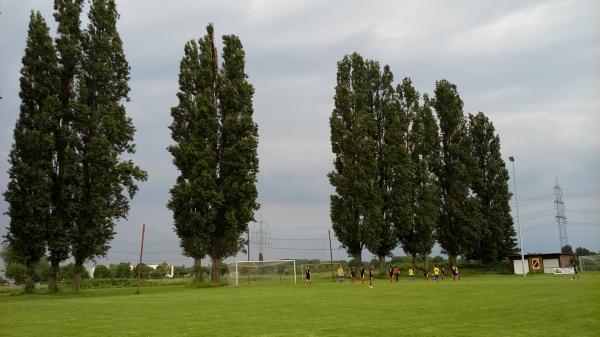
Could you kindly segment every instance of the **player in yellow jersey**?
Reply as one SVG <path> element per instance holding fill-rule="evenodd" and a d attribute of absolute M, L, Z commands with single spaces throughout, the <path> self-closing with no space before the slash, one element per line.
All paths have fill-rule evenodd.
<path fill-rule="evenodd" d="M 414 267 L 412 266 L 408 269 L 409 281 L 414 281 Z"/>
<path fill-rule="evenodd" d="M 434 276 L 434 280 L 437 282 L 439 282 L 439 277 L 440 269 L 436 266 L 434 266 L 433 271 Z"/>
<path fill-rule="evenodd" d="M 344 279 L 344 271 L 341 265 L 340 265 L 337 270 L 337 274 L 339 283 L 342 284 L 342 283 Z"/>

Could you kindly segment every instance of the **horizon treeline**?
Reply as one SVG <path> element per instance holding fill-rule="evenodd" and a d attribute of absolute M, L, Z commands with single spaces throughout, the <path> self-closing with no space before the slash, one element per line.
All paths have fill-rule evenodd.
<path fill-rule="evenodd" d="M 54 39 L 50 36 L 48 25 L 38 10 L 31 12 L 26 44 L 20 75 L 20 113 L 14 129 L 14 141 L 9 156 L 9 181 L 4 196 L 9 205 L 7 214 L 10 218 L 6 240 L 15 258 L 26 266 L 25 292 L 34 291 L 33 274 L 34 265 L 47 255 L 50 265 L 48 281 L 50 291 L 58 291 L 57 280 L 60 262 L 71 256 L 74 260 L 74 288 L 79 290 L 85 262 L 94 258 L 105 256 L 114 235 L 115 220 L 126 218 L 129 210 L 129 202 L 138 189 L 135 181 L 145 181 L 148 175 L 132 162 L 121 157 L 135 153 L 133 121 L 126 114 L 124 103 L 128 101 L 130 70 L 116 26 L 119 17 L 114 0 L 91 0 L 88 14 L 89 24 L 85 29 L 80 28 L 83 0 L 54 0 L 54 18 L 57 23 L 57 33 Z"/>
<path fill-rule="evenodd" d="M 455 85 L 445 80 L 437 81 L 432 98 L 426 93 L 421 95 L 413 86 L 410 78 L 405 78 L 398 84 L 394 84 L 393 73 L 388 65 L 381 67 L 377 61 L 365 59 L 357 53 L 345 56 L 338 62 L 333 111 L 330 120 L 332 150 L 335 155 L 334 170 L 328 174 L 331 185 L 335 188 L 335 194 L 331 196 L 330 215 L 335 234 L 350 256 L 360 263 L 363 249 L 367 249 L 378 257 L 381 271 L 385 265 L 385 259 L 398 245 L 416 262 L 417 258 L 426 259 L 436 241 L 453 265 L 458 257 L 479 260 L 486 264 L 493 264 L 516 252 L 515 232 L 509 204 L 511 194 L 508 187 L 509 176 L 500 152 L 500 140 L 491 121 L 483 112 L 464 115 L 462 101 Z"/>

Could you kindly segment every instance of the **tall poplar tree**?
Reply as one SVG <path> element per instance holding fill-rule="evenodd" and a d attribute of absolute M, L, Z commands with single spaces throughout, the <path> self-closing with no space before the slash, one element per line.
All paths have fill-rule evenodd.
<path fill-rule="evenodd" d="M 423 97 L 423 104 L 416 110 L 410 130 L 409 137 L 409 151 L 411 156 L 412 166 L 411 179 L 412 183 L 411 198 L 412 212 L 410 224 L 401 240 L 404 251 L 412 257 L 413 265 L 415 264 L 418 256 L 424 258 L 425 268 L 427 268 L 427 257 L 430 253 L 435 240 L 434 236 L 436 223 L 438 219 L 439 197 L 439 186 L 436 175 L 439 167 L 439 137 L 437 123 L 431 109 L 431 103 L 426 93 Z"/>
<path fill-rule="evenodd" d="M 208 25 L 206 36 L 200 40 L 200 45 L 194 40 L 189 41 L 184 47 L 184 56 L 180 64 L 179 84 L 181 89 L 177 94 L 179 104 L 170 110 L 174 121 L 170 126 L 172 137 L 176 144 L 168 147 L 173 157 L 173 162 L 180 172 L 175 185 L 171 190 L 171 197 L 168 206 L 173 212 L 175 231 L 180 238 L 180 242 L 184 255 L 194 258 L 194 280 L 200 280 L 201 259 L 208 254 L 210 234 L 214 231 L 217 212 L 221 204 L 222 195 L 217 187 L 217 161 L 218 131 L 216 86 L 217 82 L 217 68 L 218 60 L 214 46 L 213 27 Z"/>
<path fill-rule="evenodd" d="M 234 35 L 224 35 L 223 40 L 223 60 L 217 85 L 219 102 L 220 132 L 220 142 L 218 147 L 219 169 L 217 183 L 221 188 L 222 198 L 222 204 L 218 212 L 215 230 L 212 234 L 209 250 L 212 262 L 211 281 L 220 281 L 220 265 L 224 259 L 237 253 L 246 242 L 243 238 L 243 234 L 248 230 L 248 224 L 254 220 L 254 212 L 258 210 L 256 182 L 258 171 L 258 127 L 253 118 L 253 109 L 252 100 L 255 88 L 247 81 L 247 75 L 245 71 L 245 53 L 240 39 Z"/>
<path fill-rule="evenodd" d="M 368 228 L 366 218 L 368 198 L 372 193 L 372 171 L 365 169 L 365 162 L 371 162 L 374 152 L 372 137 L 369 137 L 369 125 L 373 120 L 368 103 L 368 94 L 367 71 L 365 62 L 360 55 L 355 53 L 348 55 L 338 62 L 337 83 L 335 88 L 334 105 L 330 121 L 332 151 L 335 155 L 334 164 L 334 170 L 328 174 L 331 185 L 335 188 L 335 194 L 330 197 L 330 215 L 333 229 L 337 238 L 348 253 L 357 263 L 361 264 L 361 253 L 370 232 Z"/>
<path fill-rule="evenodd" d="M 376 133 L 374 131 L 376 171 L 373 196 L 368 198 L 367 210 L 378 212 L 379 216 L 377 220 L 370 223 L 367 244 L 367 248 L 378 256 L 380 272 L 385 270 L 385 259 L 397 245 L 402 233 L 406 230 L 412 211 L 410 203 L 411 175 L 411 165 L 407 145 L 407 125 L 409 121 L 401 105 L 400 94 L 393 89 L 393 75 L 390 69 L 386 64 L 376 82 L 371 80 L 371 86 L 374 90 L 372 108 Z M 371 73 L 374 78 L 375 72 Z"/>
<path fill-rule="evenodd" d="M 58 291 L 57 280 L 60 262 L 68 258 L 70 249 L 69 237 L 76 213 L 77 178 L 78 166 L 76 149 L 77 137 L 72 125 L 75 117 L 74 111 L 77 100 L 77 81 L 80 72 L 81 42 L 80 16 L 83 0 L 54 0 L 54 17 L 58 24 L 56 45 L 60 75 L 60 82 L 58 86 L 58 97 L 61 105 L 52 112 L 54 141 L 53 158 L 52 193 L 51 217 L 48 223 L 47 238 L 48 259 L 51 265 L 48 285 L 50 290 Z"/>
<path fill-rule="evenodd" d="M 510 211 L 509 201 L 511 196 L 508 185 L 509 176 L 500 152 L 500 140 L 491 121 L 480 111 L 477 115 L 468 115 L 470 136 L 473 141 L 473 147 L 474 165 L 472 169 L 471 178 L 472 190 L 478 203 L 481 219 L 479 247 L 470 257 L 476 259 L 480 259 L 485 263 L 492 263 L 499 261 L 516 252 L 516 236 Z"/>
<path fill-rule="evenodd" d="M 9 207 L 7 214 L 11 217 L 6 239 L 20 261 L 26 265 L 27 271 L 25 292 L 32 292 L 34 288 L 32 277 L 34 264 L 38 262 L 45 253 L 46 239 L 46 226 L 50 219 L 51 192 L 52 186 L 52 151 L 54 140 L 52 130 L 52 113 L 59 105 L 56 95 L 59 81 L 56 52 L 45 21 L 39 12 L 31 12 L 25 51 L 22 61 L 20 84 L 20 113 L 14 129 L 14 142 L 9 157 L 10 166 L 8 187 L 4 195 Z"/>
<path fill-rule="evenodd" d="M 129 200 L 138 190 L 135 180 L 146 180 L 146 173 L 131 161 L 122 159 L 121 154 L 135 152 L 133 141 L 135 129 L 131 119 L 127 117 L 124 102 L 128 101 L 129 66 L 123 52 L 122 42 L 116 28 L 118 16 L 114 0 L 93 0 L 88 14 L 89 24 L 83 34 L 82 45 L 82 74 L 80 78 L 79 102 L 76 109 L 77 116 L 73 123 L 78 136 L 77 148 L 80 165 L 77 210 L 74 227 L 70 236 L 73 256 L 75 260 L 74 287 L 79 290 L 84 261 L 99 256 L 104 256 L 110 247 L 109 243 L 114 236 L 114 221 L 126 217 L 129 209 Z"/>
<path fill-rule="evenodd" d="M 198 266 L 200 257 L 208 254 L 212 261 L 211 280 L 217 283 L 220 279 L 220 266 L 224 259 L 237 253 L 246 242 L 243 237 L 259 206 L 257 202 L 256 176 L 258 172 L 258 128 L 253 119 L 252 97 L 255 89 L 247 80 L 243 47 L 238 37 L 234 35 L 223 36 L 223 62 L 219 69 L 214 37 L 213 25 L 208 25 L 206 36 L 197 44 L 191 40 L 185 47 L 185 55 L 181 63 L 179 105 L 172 109 L 173 122 L 171 126 L 172 136 L 176 144 L 168 148 L 174 157 L 174 163 L 181 172 L 176 184 L 172 189 L 169 207 L 174 213 L 175 227 L 185 254 L 194 257 Z"/>
<path fill-rule="evenodd" d="M 466 120 L 463 114 L 463 104 L 455 85 L 445 80 L 436 82 L 435 95 L 433 106 L 436 111 L 440 125 L 441 149 L 441 163 L 438 175 L 440 186 L 441 207 L 436 232 L 436 237 L 444 252 L 449 255 L 450 263 L 456 263 L 456 257 L 460 255 L 467 255 L 476 249 L 479 240 L 478 217 L 478 208 L 476 202 L 470 195 L 470 176 L 469 168 L 472 164 L 472 145 L 469 137 Z"/>

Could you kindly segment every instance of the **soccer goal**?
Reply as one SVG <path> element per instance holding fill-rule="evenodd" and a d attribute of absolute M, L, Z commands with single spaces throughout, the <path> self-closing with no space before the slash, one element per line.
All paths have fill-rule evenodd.
<path fill-rule="evenodd" d="M 580 256 L 579 259 L 579 265 L 581 270 L 584 271 L 592 271 L 590 270 L 596 271 L 600 269 L 600 255 L 591 255 L 589 256 Z"/>
<path fill-rule="evenodd" d="M 235 264 L 230 264 L 228 279 L 230 285 L 240 286 L 240 284 L 250 284 L 254 283 L 265 284 L 297 284 L 296 260 L 267 260 L 265 261 L 236 261 Z"/>

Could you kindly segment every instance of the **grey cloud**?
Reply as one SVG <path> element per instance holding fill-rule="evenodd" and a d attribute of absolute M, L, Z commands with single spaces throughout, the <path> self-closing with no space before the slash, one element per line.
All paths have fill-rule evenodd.
<path fill-rule="evenodd" d="M 597 93 L 600 88 L 600 25 L 596 13 L 600 12 L 600 3 L 593 1 L 507 1 L 493 4 L 469 1 L 419 3 L 336 1 L 237 1 L 201 2 L 189 0 L 166 4 L 162 1 L 117 2 L 120 14 L 119 29 L 132 70 L 131 101 L 126 107 L 137 128 L 135 161 L 150 173 L 149 181 L 140 185 L 140 192 L 132 202 L 129 220 L 119 221 L 109 261 L 135 260 L 136 254 L 130 254 L 139 238 L 139 227 L 143 222 L 149 226 L 153 252 L 152 259 L 159 260 L 161 256 L 176 263 L 190 261 L 180 255 L 177 237 L 172 231 L 171 213 L 165 207 L 169 190 L 177 174 L 166 148 L 172 143 L 168 127 L 171 122 L 170 109 L 176 102 L 178 68 L 185 41 L 202 36 L 207 23 L 214 22 L 217 35 L 238 34 L 245 47 L 249 81 L 255 86 L 254 107 L 260 135 L 259 153 L 260 169 L 258 186 L 262 217 L 274 228 L 280 226 L 279 237 L 322 237 L 330 226 L 328 198 L 332 191 L 325 175 L 332 169 L 328 120 L 333 104 L 336 63 L 343 55 L 356 51 L 367 57 L 391 66 L 398 82 L 405 76 L 411 77 L 418 91 L 432 93 L 437 79 L 445 78 L 457 84 L 467 113 L 483 111 L 489 115 L 501 137 L 503 154 L 515 156 L 520 201 L 551 194 L 556 172 L 566 192 L 597 195 L 600 190 L 600 144 L 597 128 L 600 124 L 600 104 Z M 6 186 L 8 165 L 5 160 L 12 142 L 12 128 L 18 114 L 18 76 L 30 8 L 39 8 L 53 27 L 51 2 L 21 1 L 4 4 L 0 19 L 0 39 L 4 42 L 0 54 L 0 90 L 4 99 L 0 100 L 0 186 Z M 554 251 L 558 241 L 556 227 L 524 232 L 527 251 Z M 572 244 L 600 251 L 600 226 L 573 225 L 568 229 Z M 267 253 L 274 257 L 325 257 L 322 251 L 274 250 Z M 573 223 L 600 223 L 599 213 L 567 213 Z M 568 201 L 581 208 L 599 209 L 598 198 Z M 523 206 L 523 214 L 552 206 L 550 196 L 547 204 Z M 532 226 L 554 221 L 551 215 L 546 218 L 528 219 L 523 225 Z M 322 241 L 302 243 L 303 247 L 320 249 Z M 298 242 L 279 242 L 282 247 L 301 247 Z M 334 258 L 345 257 L 344 251 L 335 250 Z M 7 204 L 2 200 L 0 210 L 6 210 Z M 9 218 L 2 216 L 3 228 Z"/>

